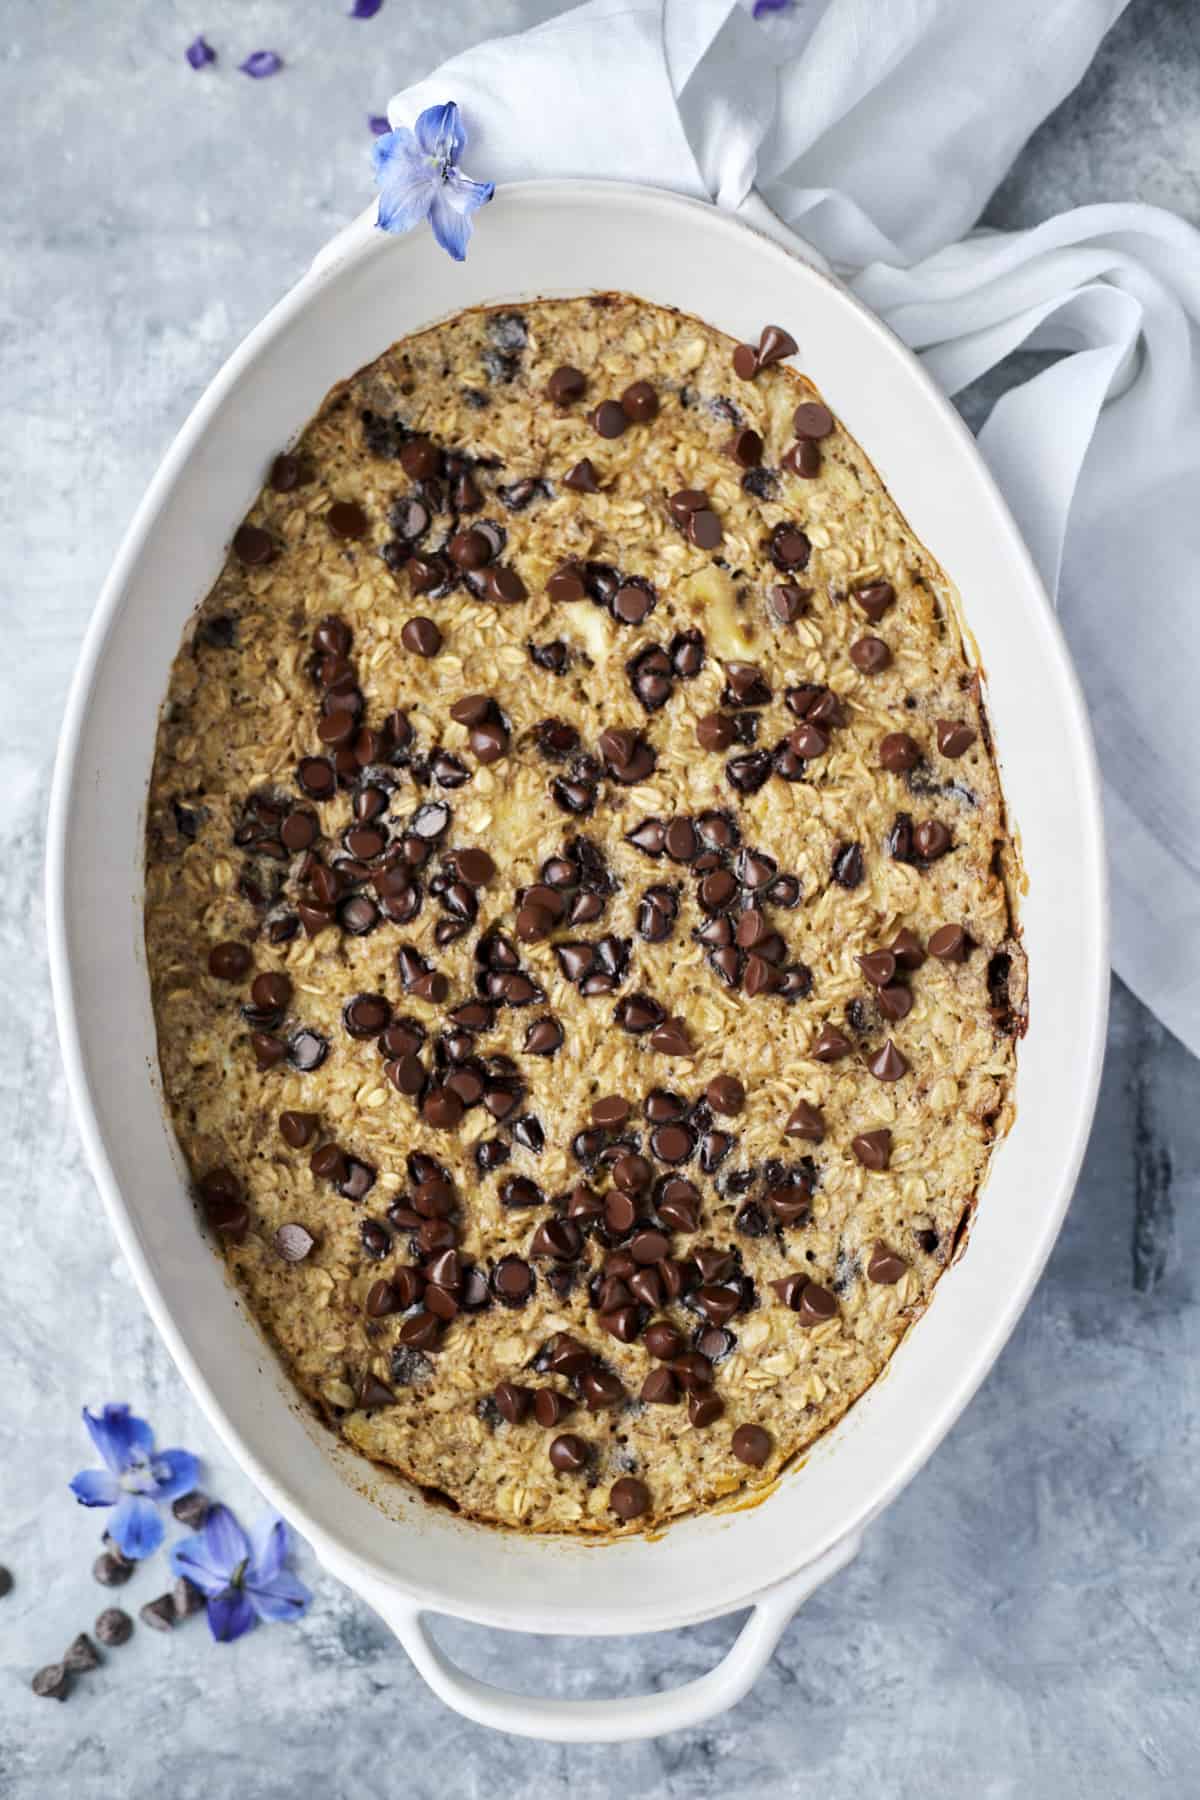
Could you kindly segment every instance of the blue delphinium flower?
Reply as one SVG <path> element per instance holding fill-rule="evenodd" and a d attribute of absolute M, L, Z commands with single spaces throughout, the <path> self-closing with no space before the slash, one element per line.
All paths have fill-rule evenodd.
<path fill-rule="evenodd" d="M 778 13 L 787 10 L 791 4 L 791 0 L 754 0 L 752 15 L 755 19 L 760 19 L 774 13 Z"/>
<path fill-rule="evenodd" d="M 208 1621 L 213 1638 L 220 1642 L 231 1642 L 253 1627 L 257 1621 L 294 1621 L 302 1616 L 311 1602 L 311 1593 L 284 1565 L 289 1546 L 288 1527 L 276 1513 L 263 1514 L 255 1523 L 248 1538 L 231 1511 L 222 1504 L 211 1507 L 202 1531 L 171 1546 L 170 1561 L 173 1573 L 187 1577 L 205 1595 Z"/>
<path fill-rule="evenodd" d="M 157 1505 L 190 1491 L 197 1483 L 198 1461 L 190 1452 L 178 1448 L 156 1451 L 151 1426 L 131 1413 L 128 1404 L 108 1405 L 96 1416 L 84 1408 L 82 1416 L 94 1444 L 107 1467 L 79 1472 L 69 1485 L 81 1505 L 115 1508 L 107 1531 L 124 1557 L 131 1560 L 142 1560 L 154 1552 L 163 1540 L 164 1526 Z"/>
<path fill-rule="evenodd" d="M 380 191 L 377 225 L 393 233 L 405 233 L 428 217 L 438 244 L 457 260 L 464 260 L 472 228 L 470 215 L 494 196 L 494 183 L 472 181 L 456 167 L 467 139 L 456 104 L 452 102 L 426 109 L 417 119 L 414 131 L 402 126 L 378 138 L 373 147 L 374 170 Z"/>

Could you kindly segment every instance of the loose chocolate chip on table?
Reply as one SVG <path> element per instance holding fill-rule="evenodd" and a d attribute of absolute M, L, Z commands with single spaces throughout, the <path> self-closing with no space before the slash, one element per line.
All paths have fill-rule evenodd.
<path fill-rule="evenodd" d="M 330 507 L 326 515 L 326 522 L 331 532 L 340 538 L 354 540 L 364 538 L 369 530 L 369 520 L 365 511 L 359 504 L 349 501 L 335 501 Z"/>
<path fill-rule="evenodd" d="M 929 953 L 939 960 L 946 962 L 960 962 L 965 960 L 968 952 L 969 940 L 962 926 L 957 924 L 947 924 L 935 929 L 928 942 Z"/>
<path fill-rule="evenodd" d="M 139 1610 L 139 1616 L 146 1625 L 155 1630 L 166 1633 L 172 1630 L 176 1622 L 176 1616 L 173 1598 L 170 1593 L 165 1593 L 146 1603 Z"/>
<path fill-rule="evenodd" d="M 594 430 L 602 437 L 612 439 L 621 436 L 629 426 L 630 418 L 619 401 L 605 400 L 598 405 L 589 416 L 589 422 Z"/>
<path fill-rule="evenodd" d="M 600 485 L 596 470 L 590 459 L 585 457 L 575 464 L 563 478 L 564 485 L 578 492 L 596 493 L 600 491 Z"/>
<path fill-rule="evenodd" d="M 210 1505 L 208 1498 L 201 1490 L 192 1490 L 174 1501 L 172 1507 L 173 1516 L 192 1530 L 199 1530 L 206 1521 Z"/>
<path fill-rule="evenodd" d="M 11 1572 L 7 1567 L 0 1565 L 0 1598 L 6 1597 L 12 1590 L 14 1584 Z"/>
<path fill-rule="evenodd" d="M 784 1135 L 818 1143 L 823 1141 L 825 1134 L 825 1121 L 822 1111 L 806 1099 L 799 1099 L 796 1104 L 785 1126 Z"/>
<path fill-rule="evenodd" d="M 936 722 L 936 739 L 939 751 L 942 755 L 952 759 L 960 757 L 975 742 L 977 734 L 973 727 L 964 722 L 941 719 Z"/>
<path fill-rule="evenodd" d="M 441 648 L 443 640 L 441 631 L 435 623 L 426 617 L 418 616 L 408 620 L 402 628 L 401 637 L 402 645 L 412 653 L 428 658 L 435 656 Z"/>
<path fill-rule="evenodd" d="M 94 1561 L 92 1569 L 93 1576 L 102 1586 L 116 1586 L 124 1584 L 132 1575 L 135 1564 L 110 1551 L 106 1551 Z"/>
<path fill-rule="evenodd" d="M 889 1248 L 881 1240 L 875 1240 L 867 1265 L 867 1277 L 871 1282 L 882 1285 L 893 1285 L 906 1273 L 909 1265 L 903 1258 Z"/>
<path fill-rule="evenodd" d="M 185 1576 L 181 1576 L 176 1579 L 172 1592 L 172 1596 L 177 1618 L 191 1617 L 205 1606 L 205 1597 L 201 1589 Z"/>
<path fill-rule="evenodd" d="M 100 1613 L 94 1623 L 94 1630 L 97 1640 L 106 1647 L 117 1647 L 128 1641 L 133 1632 L 133 1619 L 120 1608 L 107 1608 Z"/>
<path fill-rule="evenodd" d="M 644 1515 L 650 1508 L 651 1501 L 649 1491 L 644 1483 L 634 1477 L 622 1477 L 613 1484 L 609 1496 L 609 1507 L 625 1522 Z"/>
<path fill-rule="evenodd" d="M 39 1697 L 52 1698 L 61 1701 L 65 1700 L 69 1691 L 70 1679 L 68 1671 L 62 1662 L 41 1667 L 34 1675 L 31 1682 L 32 1692 Z"/>
<path fill-rule="evenodd" d="M 881 1082 L 889 1083 L 899 1080 L 908 1070 L 910 1065 L 907 1060 L 896 1048 L 893 1042 L 889 1039 L 880 1050 L 868 1059 L 867 1067 L 872 1075 Z"/>
<path fill-rule="evenodd" d="M 731 1442 L 732 1454 L 739 1460 L 752 1467 L 759 1468 L 765 1464 L 771 1454 L 772 1440 L 766 1430 L 757 1425 L 747 1424 L 739 1427 L 734 1431 Z"/>
<path fill-rule="evenodd" d="M 858 1161 L 867 1169 L 880 1173 L 889 1167 L 892 1148 L 892 1134 L 889 1128 L 881 1128 L 856 1135 L 852 1140 L 851 1148 Z"/>
<path fill-rule="evenodd" d="M 553 371 L 547 383 L 546 392 L 551 401 L 559 405 L 565 405 L 580 398 L 586 390 L 587 379 L 583 371 L 570 365 L 561 365 Z"/>
<path fill-rule="evenodd" d="M 229 940 L 218 944 L 210 951 L 208 961 L 208 972 L 215 978 L 223 981 L 234 982 L 241 980 L 252 965 L 252 954 L 247 946 L 237 941 Z"/>
<path fill-rule="evenodd" d="M 585 1440 L 572 1433 L 564 1433 L 551 1440 L 548 1453 L 551 1464 L 556 1471 L 564 1473 L 578 1473 L 586 1467 L 589 1459 L 589 1448 Z"/>
<path fill-rule="evenodd" d="M 73 1674 L 86 1673 L 99 1666 L 100 1659 L 94 1645 L 86 1633 L 79 1633 L 72 1642 L 63 1657 L 63 1665 L 67 1672 Z"/>
<path fill-rule="evenodd" d="M 233 550 L 239 561 L 248 566 L 259 566 L 270 562 L 276 554 L 275 542 L 268 532 L 259 527 L 249 524 L 243 524 L 235 531 L 232 543 Z"/>

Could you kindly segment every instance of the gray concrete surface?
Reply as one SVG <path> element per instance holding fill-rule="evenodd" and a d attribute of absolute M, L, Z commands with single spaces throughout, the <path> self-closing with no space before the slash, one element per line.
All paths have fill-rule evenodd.
<path fill-rule="evenodd" d="M 804 1609 L 754 1694 L 707 1730 L 622 1749 L 563 1749 L 499 1738 L 461 1723 L 428 1694 L 374 1616 L 325 1578 L 309 1619 L 218 1648 L 198 1620 L 168 1640 L 142 1630 L 61 1707 L 32 1699 L 27 1682 L 106 1602 L 88 1575 L 100 1518 L 73 1505 L 64 1483 L 87 1458 L 78 1407 L 122 1396 L 207 1458 L 209 1486 L 243 1505 L 247 1488 L 216 1450 L 146 1318 L 110 1239 L 68 1113 L 50 1017 L 39 888 L 43 816 L 58 719 L 80 635 L 122 528 L 174 430 L 224 356 L 369 192 L 365 114 L 458 46 L 556 11 L 550 0 L 481 0 L 425 8 L 390 0 L 370 24 L 344 18 L 349 1 L 7 0 L 0 10 L 0 103 L 7 126 L 0 281 L 0 621 L 0 1134 L 5 1188 L 0 1321 L 0 1557 L 17 1579 L 0 1608 L 0 1795 L 43 1800 L 169 1795 L 175 1800 L 274 1800 L 384 1793 L 694 1800 L 729 1793 L 1044 1800 L 1200 1792 L 1195 1690 L 1200 1522 L 1196 1503 L 1200 1121 L 1196 1065 L 1123 990 L 1115 992 L 1107 1076 L 1083 1180 L 1047 1276 L 989 1383 L 934 1460 L 871 1534 L 859 1562 Z M 1186 0 L 1135 0 L 1079 90 L 1033 140 L 991 205 L 991 223 L 1026 223 L 1079 200 L 1140 197 L 1168 203 L 1200 223 L 1200 12 Z M 711 1665 L 737 1629 L 728 1621 L 667 1637 L 586 1645 L 446 1627 L 445 1643 L 477 1672 L 566 1695 L 666 1687 Z M 266 46 L 286 55 L 286 74 L 256 86 L 232 69 L 247 51 Z M 194 76 L 181 51 L 199 27 L 222 52 L 219 68 Z M 165 1586 L 161 1560 L 123 1592 L 138 1604 Z"/>

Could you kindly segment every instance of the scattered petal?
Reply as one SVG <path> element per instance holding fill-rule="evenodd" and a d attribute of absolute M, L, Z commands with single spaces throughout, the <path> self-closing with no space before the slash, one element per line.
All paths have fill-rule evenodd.
<path fill-rule="evenodd" d="M 280 1569 L 269 1581 L 247 1580 L 245 1591 L 257 1615 L 266 1622 L 292 1622 L 303 1616 L 311 1602 L 312 1594 L 296 1576 L 286 1569 Z"/>
<path fill-rule="evenodd" d="M 354 0 L 354 4 L 349 15 L 353 19 L 371 19 L 379 12 L 383 0 Z"/>
<path fill-rule="evenodd" d="M 375 137 L 387 135 L 391 130 L 390 122 L 386 115 L 368 115 L 368 125 L 371 132 Z"/>
<path fill-rule="evenodd" d="M 110 1469 L 100 1470 L 85 1470 L 76 1475 L 69 1484 L 79 1503 L 89 1507 L 114 1505 L 121 1496 L 121 1490 L 117 1476 Z"/>
<path fill-rule="evenodd" d="M 455 164 L 466 143 L 466 135 L 456 103 L 449 102 L 428 108 L 419 115 L 415 128 L 416 143 L 423 154 L 435 158 L 439 164 Z"/>
<path fill-rule="evenodd" d="M 227 1582 L 248 1559 L 250 1548 L 242 1528 L 228 1507 L 219 1504 L 212 1507 L 208 1513 L 203 1533 L 206 1545 L 207 1561 L 213 1570 L 223 1570 Z"/>
<path fill-rule="evenodd" d="M 197 36 L 185 51 L 186 60 L 194 70 L 198 70 L 216 61 L 216 52 L 206 41 L 202 36 Z"/>
<path fill-rule="evenodd" d="M 256 80 L 273 76 L 283 68 L 282 58 L 276 53 L 268 50 L 261 50 L 253 53 L 239 66 L 241 72 Z"/>
<path fill-rule="evenodd" d="M 110 1469 L 119 1475 L 127 1468 L 134 1452 L 138 1450 L 148 1453 L 153 1450 L 153 1434 L 148 1424 L 131 1413 L 128 1404 L 108 1404 L 99 1415 L 92 1415 L 85 1406 L 82 1416 L 95 1446 Z"/>
<path fill-rule="evenodd" d="M 257 1518 L 249 1531 L 250 1551 L 250 1572 L 247 1578 L 261 1584 L 268 1584 L 283 1567 L 289 1547 L 289 1537 L 287 1525 L 277 1513 L 268 1511 Z"/>
<path fill-rule="evenodd" d="M 172 1500 L 180 1495 L 189 1492 L 196 1486 L 199 1474 L 199 1461 L 193 1454 L 182 1448 L 171 1448 L 154 1454 L 151 1461 L 151 1473 L 155 1483 L 154 1498 L 163 1501 Z"/>
<path fill-rule="evenodd" d="M 218 1642 L 232 1642 L 253 1627 L 256 1621 L 255 1611 L 244 1590 L 227 1587 L 219 1593 L 209 1598 L 207 1605 L 207 1618 L 213 1638 Z"/>
<path fill-rule="evenodd" d="M 164 1534 L 164 1524 L 153 1501 L 141 1495 L 125 1494 L 117 1505 L 108 1526 L 108 1532 L 123 1556 L 132 1561 L 141 1560 L 152 1554 L 161 1544 Z"/>
<path fill-rule="evenodd" d="M 221 1593 L 228 1585 L 229 1573 L 225 1568 L 213 1566 L 204 1532 L 199 1532 L 174 1543 L 169 1554 L 170 1567 L 175 1575 L 186 1577 L 208 1597 Z"/>
<path fill-rule="evenodd" d="M 755 20 L 760 19 L 769 15 L 787 10 L 791 4 L 791 0 L 754 0 L 752 15 Z"/>

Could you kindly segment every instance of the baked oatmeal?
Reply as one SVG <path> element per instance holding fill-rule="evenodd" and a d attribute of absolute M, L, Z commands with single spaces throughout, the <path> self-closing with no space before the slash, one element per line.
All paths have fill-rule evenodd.
<path fill-rule="evenodd" d="M 639 1530 L 772 1479 L 868 1387 L 926 1304 L 963 1231 L 995 1143 L 1008 1126 L 1026 982 L 1009 906 L 1015 870 L 987 728 L 946 578 L 907 527 L 865 456 L 787 359 L 797 346 L 778 326 L 743 346 L 691 318 L 620 294 L 468 312 L 398 344 L 331 395 L 294 448 L 278 457 L 176 659 L 160 726 L 148 816 L 146 931 L 165 1098 L 204 1211 L 234 1279 L 301 1390 L 354 1446 L 475 1518 L 538 1531 Z"/>

